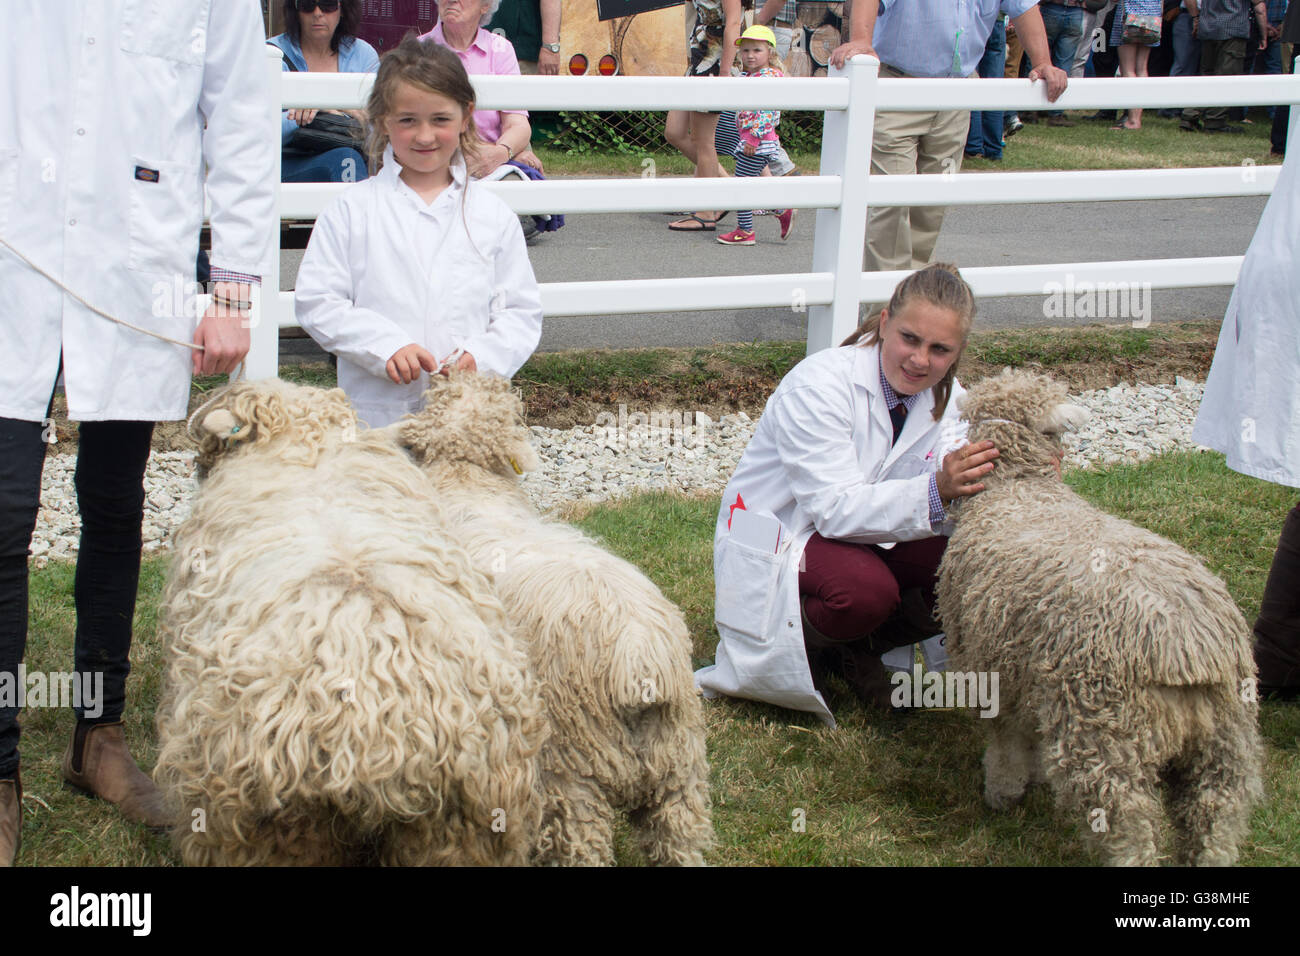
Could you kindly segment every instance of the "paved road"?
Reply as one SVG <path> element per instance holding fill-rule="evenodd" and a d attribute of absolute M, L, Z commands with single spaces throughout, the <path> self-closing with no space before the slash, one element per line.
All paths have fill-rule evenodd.
<path fill-rule="evenodd" d="M 1261 197 L 1246 198 L 1008 206 L 954 207 L 949 210 L 937 250 L 938 257 L 965 266 L 1236 255 L 1245 253 L 1267 199 Z M 810 271 L 814 211 L 806 210 L 787 244 L 779 242 L 777 225 L 772 217 L 756 217 L 759 242 L 755 247 L 727 247 L 713 241 L 713 235 L 684 235 L 667 231 L 668 216 L 654 213 L 569 216 L 565 228 L 538 241 L 530 252 L 539 282 Z M 805 316 L 781 308 L 740 312 L 727 311 L 546 319 L 541 350 L 598 347 L 688 346 L 726 342 L 805 338 Z M 1153 292 L 1152 319 L 1157 322 L 1221 318 L 1231 290 L 1221 287 Z M 981 300 L 978 329 L 1070 324 L 1068 320 L 1044 318 L 1042 300 L 1036 297 Z M 286 288 L 290 288 L 300 254 L 285 252 L 282 259 Z M 734 216 L 723 225 L 734 228 Z"/>

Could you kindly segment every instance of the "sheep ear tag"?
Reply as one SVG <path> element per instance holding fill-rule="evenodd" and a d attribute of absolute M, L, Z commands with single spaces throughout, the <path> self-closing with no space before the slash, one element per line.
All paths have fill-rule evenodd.
<path fill-rule="evenodd" d="M 512 456 L 509 460 L 512 467 L 516 474 L 521 476 L 523 475 L 523 471 Z"/>
<path fill-rule="evenodd" d="M 218 408 L 203 418 L 200 426 L 209 434 L 232 441 L 238 441 L 247 436 L 244 426 L 240 424 L 229 410 Z"/>

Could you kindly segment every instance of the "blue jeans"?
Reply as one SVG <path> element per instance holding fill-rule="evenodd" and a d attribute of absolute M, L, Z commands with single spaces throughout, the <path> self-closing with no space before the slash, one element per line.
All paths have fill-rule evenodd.
<path fill-rule="evenodd" d="M 282 155 L 282 182 L 345 182 L 360 181 L 368 178 L 368 169 L 364 158 L 358 150 L 347 147 L 339 147 L 322 153 L 314 154 L 304 154 L 286 149 Z"/>
<path fill-rule="evenodd" d="M 1046 32 L 1053 65 L 1069 74 L 1073 65 L 1079 42 L 1082 40 L 1082 25 L 1083 11 L 1081 7 L 1068 7 L 1054 3 L 1042 3 L 1039 8 Z M 1047 116 L 1063 116 L 1063 110 L 1047 111 Z"/>
<path fill-rule="evenodd" d="M 1200 41 L 1193 34 L 1191 17 L 1184 9 L 1173 22 L 1172 37 L 1174 52 L 1174 61 L 1171 67 L 1170 76 L 1195 76 L 1200 74 Z"/>
<path fill-rule="evenodd" d="M 1003 111 L 972 111 L 965 152 L 969 154 L 979 153 L 990 159 L 1002 158 Z M 1006 56 L 1006 42 L 1005 23 L 999 18 L 990 36 L 977 70 L 981 78 L 1000 78 L 1004 75 Z"/>

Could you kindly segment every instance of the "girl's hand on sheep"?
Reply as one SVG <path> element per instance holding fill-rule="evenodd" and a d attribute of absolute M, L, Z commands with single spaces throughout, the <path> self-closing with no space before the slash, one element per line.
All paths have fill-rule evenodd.
<path fill-rule="evenodd" d="M 455 369 L 473 372 L 477 372 L 477 363 L 471 353 L 463 352 L 456 360 L 454 364 Z M 448 362 L 444 360 L 443 366 L 440 370 L 441 374 L 447 375 L 449 369 Z"/>
<path fill-rule="evenodd" d="M 386 367 L 388 376 L 397 384 L 408 384 L 418 378 L 422 369 L 431 373 L 437 370 L 438 362 L 434 355 L 418 344 L 413 343 L 398 350 L 388 361 Z"/>
<path fill-rule="evenodd" d="M 957 449 L 945 456 L 942 466 L 936 476 L 937 489 L 945 507 L 956 498 L 973 495 L 984 490 L 985 485 L 977 480 L 994 470 L 993 461 L 999 454 L 992 441 L 983 441 L 975 444 L 969 444 Z"/>

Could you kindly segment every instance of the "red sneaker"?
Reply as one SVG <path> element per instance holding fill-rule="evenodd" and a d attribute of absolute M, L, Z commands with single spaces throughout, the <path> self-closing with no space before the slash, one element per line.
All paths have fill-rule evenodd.
<path fill-rule="evenodd" d="M 783 211 L 777 214 L 777 218 L 780 225 L 780 237 L 783 241 L 787 240 L 792 230 L 795 216 L 797 210 L 791 208 Z"/>
<path fill-rule="evenodd" d="M 755 245 L 755 232 L 738 228 L 729 233 L 715 237 L 717 242 L 729 245 Z"/>

